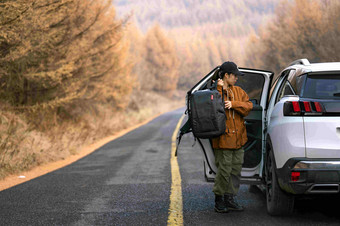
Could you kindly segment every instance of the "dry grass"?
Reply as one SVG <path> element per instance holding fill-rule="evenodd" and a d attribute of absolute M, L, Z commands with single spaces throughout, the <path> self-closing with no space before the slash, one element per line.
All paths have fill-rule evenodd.
<path fill-rule="evenodd" d="M 7 111 L 0 111 L 0 180 L 11 174 L 17 173 L 31 169 L 39 165 L 64 159 L 71 155 L 77 154 L 83 147 L 103 138 L 117 133 L 125 129 L 143 121 L 155 115 L 175 109 L 184 105 L 184 94 L 175 93 L 174 97 L 170 99 L 156 93 L 135 93 L 128 108 L 124 111 L 113 112 L 110 108 L 110 106 L 100 105 L 95 106 L 95 110 L 83 111 L 81 119 L 74 122 L 68 120 L 64 122 L 51 124 L 50 128 L 42 128 L 47 126 L 43 124 L 40 129 L 32 129 L 28 119 L 22 115 Z"/>

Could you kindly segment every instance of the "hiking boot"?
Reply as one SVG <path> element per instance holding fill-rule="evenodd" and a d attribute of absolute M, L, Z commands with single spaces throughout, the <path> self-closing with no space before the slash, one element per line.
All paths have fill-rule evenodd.
<path fill-rule="evenodd" d="M 216 212 L 221 213 L 226 213 L 228 212 L 228 208 L 226 206 L 224 201 L 223 200 L 223 196 L 217 195 L 215 195 L 215 208 L 214 208 Z"/>
<path fill-rule="evenodd" d="M 239 204 L 238 204 L 237 200 L 236 200 L 234 195 L 230 194 L 226 194 L 225 193 L 224 198 L 225 205 L 229 210 L 242 211 L 245 209 Z"/>

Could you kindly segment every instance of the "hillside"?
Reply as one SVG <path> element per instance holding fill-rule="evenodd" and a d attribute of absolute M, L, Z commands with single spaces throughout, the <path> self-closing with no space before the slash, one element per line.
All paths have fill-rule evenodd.
<path fill-rule="evenodd" d="M 245 53 L 248 38 L 252 34 L 257 33 L 260 25 L 265 24 L 273 17 L 275 9 L 280 0 L 213 0 L 209 1 L 195 0 L 178 0 L 174 1 L 168 0 L 115 0 L 113 3 L 120 18 L 130 17 L 128 21 L 136 25 L 132 34 L 133 38 L 138 38 L 139 30 L 145 35 L 157 24 L 164 30 L 165 35 L 175 43 L 175 47 L 180 61 L 179 72 L 181 79 L 179 80 L 178 87 L 185 90 L 192 85 L 193 81 L 200 79 L 202 75 L 208 72 L 217 65 L 226 60 L 236 61 L 240 65 L 244 65 Z M 133 53 L 139 52 L 135 49 Z"/>
<path fill-rule="evenodd" d="M 257 30 L 260 24 L 264 23 L 268 17 L 271 17 L 279 0 L 260 0 L 256 1 L 250 0 L 214 0 L 210 1 L 194 0 L 179 0 L 175 1 L 169 0 L 141 0 L 137 1 L 127 0 L 114 0 L 117 12 L 120 16 L 133 15 L 133 19 L 140 28 L 144 32 L 157 21 L 163 28 L 168 30 L 186 28 L 200 28 L 204 27 L 215 28 L 214 32 L 236 36 L 242 36 L 249 33 L 251 29 Z"/>

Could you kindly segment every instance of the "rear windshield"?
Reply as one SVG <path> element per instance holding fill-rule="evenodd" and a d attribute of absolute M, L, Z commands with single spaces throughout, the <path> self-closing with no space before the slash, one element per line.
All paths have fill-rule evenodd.
<path fill-rule="evenodd" d="M 340 74 L 335 74 L 337 75 L 308 75 L 306 81 L 303 92 L 302 97 L 310 98 L 323 99 L 340 99 Z"/>

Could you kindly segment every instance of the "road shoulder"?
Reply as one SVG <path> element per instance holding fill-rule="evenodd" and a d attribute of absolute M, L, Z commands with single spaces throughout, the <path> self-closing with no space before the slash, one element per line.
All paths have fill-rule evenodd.
<path fill-rule="evenodd" d="M 90 154 L 102 146 L 111 141 L 116 139 L 137 128 L 146 124 L 161 114 L 157 115 L 152 117 L 146 120 L 145 121 L 134 126 L 123 130 L 116 134 L 102 139 L 81 149 L 77 154 L 69 156 L 68 158 L 54 162 L 49 163 L 38 166 L 30 170 L 25 172 L 21 172 L 20 174 L 11 175 L 7 177 L 0 181 L 0 191 L 4 190 L 17 185 L 33 179 L 66 166 L 71 164 L 84 157 Z"/>

